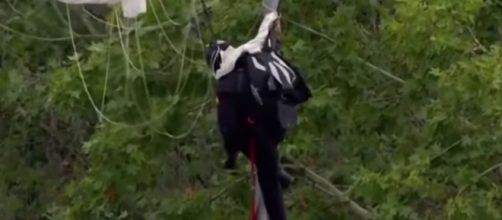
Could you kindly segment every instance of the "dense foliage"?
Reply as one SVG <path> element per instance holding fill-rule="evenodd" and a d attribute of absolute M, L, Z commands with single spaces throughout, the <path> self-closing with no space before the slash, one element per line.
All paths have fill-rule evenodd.
<path fill-rule="evenodd" d="M 150 0 L 148 13 L 135 22 L 124 21 L 119 10 L 94 5 L 69 7 L 52 0 L 3 0 L 0 4 L 0 219 L 15 220 L 42 219 L 67 220 L 94 219 L 191 219 L 247 219 L 250 196 L 245 159 L 238 175 L 230 175 L 221 168 L 223 153 L 215 122 L 213 83 L 203 60 L 203 43 L 212 37 L 208 30 L 210 24 L 218 37 L 240 43 L 252 36 L 262 15 L 260 0 L 229 0 L 207 1 L 211 8 L 211 21 L 202 11 L 200 1 Z M 316 96 L 303 108 L 299 126 L 291 133 L 281 149 L 284 154 L 297 159 L 347 193 L 355 201 L 376 213 L 377 219 L 455 219 L 502 219 L 502 210 L 502 65 L 502 0 L 301 0 L 282 0 L 284 53 L 303 69 Z M 300 177 L 286 196 L 290 218 L 299 220 L 358 219 L 346 205 Z"/>

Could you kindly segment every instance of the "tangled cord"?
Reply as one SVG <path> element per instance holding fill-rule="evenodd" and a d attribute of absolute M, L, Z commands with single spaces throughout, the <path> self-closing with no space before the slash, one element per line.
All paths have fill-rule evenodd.
<path fill-rule="evenodd" d="M 180 134 L 173 134 L 169 132 L 160 131 L 152 126 L 152 123 L 163 117 L 177 102 L 172 103 L 169 107 L 162 111 L 160 115 L 152 118 L 141 123 L 135 124 L 130 124 L 116 121 L 106 116 L 103 111 L 104 103 L 104 99 L 106 96 L 107 87 L 109 75 L 110 57 L 109 50 L 107 53 L 107 70 L 105 76 L 105 83 L 101 103 L 101 108 L 98 108 L 90 93 L 89 88 L 86 82 L 78 56 L 71 20 L 69 20 L 68 25 L 72 47 L 76 58 L 75 60 L 79 76 L 85 92 L 93 108 L 100 118 L 109 123 L 117 126 L 128 127 L 142 127 L 147 126 L 154 130 L 156 133 L 167 136 L 174 139 L 180 139 L 189 135 L 194 128 L 196 123 L 200 118 L 205 107 L 209 102 L 207 101 L 210 93 L 210 82 L 208 77 L 208 83 L 205 101 L 201 104 L 198 112 L 187 131 L 183 132 Z M 120 43 L 126 60 L 126 75 L 130 75 L 130 71 L 129 67 L 132 66 L 141 73 L 143 80 L 145 91 L 149 90 L 147 86 L 145 73 L 141 53 L 141 45 L 138 33 L 135 34 L 140 60 L 140 68 L 137 68 L 129 57 L 129 52 L 127 46 L 129 42 L 129 35 L 120 33 L 122 28 L 118 28 L 119 32 Z M 183 75 L 183 68 L 185 57 L 185 51 L 184 51 L 181 62 L 180 72 L 179 75 L 180 79 Z M 182 93 L 185 87 L 180 85 L 182 80 L 177 80 L 178 82 L 176 93 Z M 66 12 L 68 19 L 70 16 L 70 11 L 68 5 L 66 8 Z M 186 40 L 188 37 L 186 35 L 184 48 L 186 46 Z M 160 19 L 156 21 L 160 23 Z M 125 36 L 124 39 L 120 36 Z"/>
<path fill-rule="evenodd" d="M 69 36 L 61 37 L 44 37 L 32 35 L 21 31 L 16 30 L 4 24 L 0 23 L 0 28 L 12 33 L 36 40 L 50 42 L 70 40 L 75 57 L 76 64 L 79 76 L 85 92 L 93 108 L 101 119 L 116 126 L 131 127 L 149 127 L 158 133 L 168 137 L 177 139 L 185 137 L 192 131 L 208 103 L 210 92 L 211 82 L 208 76 L 207 81 L 207 88 L 203 103 L 199 104 L 199 109 L 196 116 L 189 127 L 187 131 L 180 134 L 174 134 L 156 129 L 152 124 L 156 121 L 164 117 L 179 101 L 173 102 L 159 113 L 160 115 L 153 116 L 148 119 L 139 108 L 138 103 L 134 102 L 144 121 L 136 124 L 130 124 L 113 120 L 104 113 L 105 99 L 107 93 L 111 59 L 109 50 L 112 42 L 108 42 L 107 63 L 103 92 L 99 108 L 93 99 L 91 95 L 83 73 L 80 61 L 78 55 L 75 41 L 76 37 L 85 38 L 92 38 L 115 37 L 112 30 L 108 34 L 92 35 L 79 35 L 74 33 L 70 17 L 70 11 L 68 6 L 66 6 L 66 12 Z M 128 46 L 129 44 L 129 36 L 132 29 L 126 25 L 123 30 L 117 14 L 115 14 L 118 23 L 114 24 L 109 22 L 103 21 L 108 26 L 114 27 L 118 29 L 117 40 L 119 40 L 125 58 L 126 76 L 128 80 L 131 68 L 141 74 L 145 94 L 147 98 L 148 108 L 151 109 L 151 100 L 145 72 L 140 39 L 140 34 L 155 30 L 160 30 L 161 34 L 169 44 L 169 45 L 176 55 L 181 58 L 179 71 L 175 94 L 179 95 L 185 91 L 191 68 L 190 67 L 186 77 L 184 73 L 186 60 L 192 65 L 204 65 L 203 62 L 187 57 L 186 52 L 188 33 L 185 34 L 183 49 L 177 48 L 169 37 L 165 28 L 166 24 L 177 26 L 182 25 L 172 20 L 161 0 L 159 2 L 165 16 L 169 20 L 162 23 L 156 10 L 150 5 L 157 24 L 142 28 L 138 27 L 134 27 L 135 40 L 139 57 L 139 68 L 131 59 Z M 289 19 L 285 18 L 285 20 L 300 28 L 330 41 L 333 42 L 336 40 L 327 35 L 312 28 Z M 401 83 L 405 81 L 387 71 L 360 58 L 358 59 L 369 67 Z M 201 30 L 197 16 L 195 16 L 197 29 L 200 34 Z M 194 15 L 196 15 L 195 0 L 192 0 L 192 6 Z M 204 43 L 205 42 L 201 41 L 201 47 L 203 51 L 205 50 Z M 202 0 L 203 6 L 206 14 L 207 9 Z M 210 26 L 211 34 L 215 36 L 211 26 Z M 9 6 L 13 7 L 12 3 L 9 1 Z M 17 8 L 15 13 L 21 13 Z M 96 16 L 92 17 L 97 20 Z M 170 64 L 174 64 L 174 60 Z"/>

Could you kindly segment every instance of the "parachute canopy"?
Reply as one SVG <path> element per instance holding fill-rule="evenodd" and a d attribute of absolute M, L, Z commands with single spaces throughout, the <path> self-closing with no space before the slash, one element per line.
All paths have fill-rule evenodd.
<path fill-rule="evenodd" d="M 57 0 L 59 1 L 68 4 L 102 4 L 115 5 L 119 3 L 121 3 L 124 16 L 124 17 L 129 18 L 135 18 L 139 16 L 141 14 L 146 13 L 147 9 L 147 5 L 146 0 Z"/>

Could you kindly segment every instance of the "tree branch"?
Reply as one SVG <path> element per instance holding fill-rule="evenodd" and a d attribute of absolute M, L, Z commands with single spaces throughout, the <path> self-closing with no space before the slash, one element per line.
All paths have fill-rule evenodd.
<path fill-rule="evenodd" d="M 482 172 L 477 176 L 476 176 L 470 184 L 466 185 L 460 189 L 458 193 L 457 192 L 457 197 L 470 187 L 473 183 L 474 184 L 479 181 L 480 178 L 497 169 L 500 167 L 502 167 L 502 163 L 498 163 L 490 167 Z"/>
<path fill-rule="evenodd" d="M 375 219 L 374 215 L 371 211 L 364 208 L 360 205 L 354 201 L 349 198 L 348 196 L 335 186 L 329 181 L 308 168 L 303 165 L 299 162 L 291 158 L 285 158 L 283 159 L 294 166 L 285 166 L 285 168 L 292 170 L 294 174 L 305 177 L 306 178 L 318 185 L 323 189 L 328 191 L 328 194 L 332 196 L 339 201 L 346 204 L 354 213 L 363 219 Z"/>
<path fill-rule="evenodd" d="M 243 176 L 232 181 L 221 190 L 215 194 L 210 197 L 210 203 L 212 203 L 216 200 L 218 199 L 226 193 L 231 187 L 240 182 L 245 180 L 247 176 L 243 175 L 245 176 Z"/>

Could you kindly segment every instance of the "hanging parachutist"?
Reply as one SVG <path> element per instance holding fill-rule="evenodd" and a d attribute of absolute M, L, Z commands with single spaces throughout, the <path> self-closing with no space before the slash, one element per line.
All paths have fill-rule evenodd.
<path fill-rule="evenodd" d="M 311 93 L 298 69 L 290 63 L 279 53 L 277 41 L 269 34 L 275 29 L 278 19 L 277 13 L 273 12 L 266 15 L 255 38 L 238 47 L 234 47 L 222 40 L 212 41 L 206 56 L 206 60 L 217 80 L 218 114 L 218 124 L 222 135 L 227 156 L 225 164 L 227 168 L 235 168 L 238 153 L 242 152 L 256 167 L 259 185 L 258 190 L 262 196 L 269 220 L 286 220 L 282 191 L 289 183 L 291 177 L 280 168 L 278 147 L 285 137 L 286 131 L 296 124 L 296 107 L 305 102 L 311 97 Z"/>

